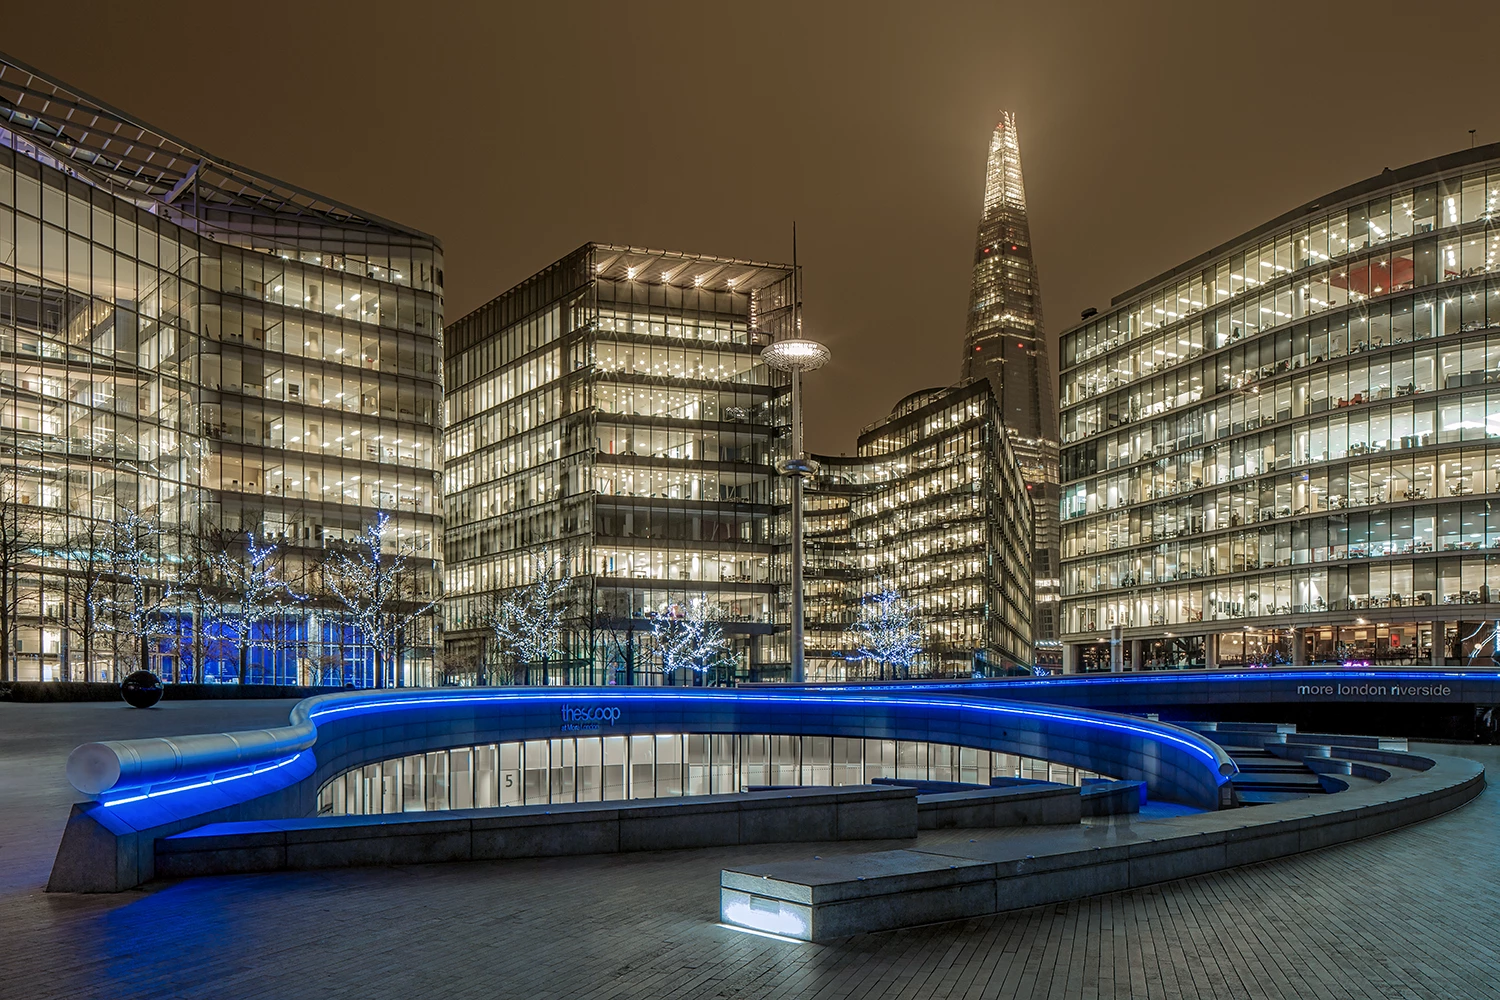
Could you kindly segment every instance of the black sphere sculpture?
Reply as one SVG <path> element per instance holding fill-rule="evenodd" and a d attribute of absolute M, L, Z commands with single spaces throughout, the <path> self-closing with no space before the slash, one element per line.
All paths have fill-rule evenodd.
<path fill-rule="evenodd" d="M 160 701 L 164 692 L 162 681 L 157 675 L 147 670 L 138 670 L 125 678 L 120 685 L 122 698 L 132 707 L 140 709 L 150 708 Z"/>

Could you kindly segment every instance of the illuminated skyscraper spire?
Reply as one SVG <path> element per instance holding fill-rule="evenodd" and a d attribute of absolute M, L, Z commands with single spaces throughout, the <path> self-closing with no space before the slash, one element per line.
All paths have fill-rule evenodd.
<path fill-rule="evenodd" d="M 1036 640 L 1056 640 L 1060 549 L 1058 466 L 1058 419 L 1052 373 L 1043 325 L 1038 278 L 1033 258 L 1015 115 L 1003 111 L 992 135 L 987 164 L 983 210 L 975 252 L 963 367 L 963 378 L 987 377 L 992 384 L 1033 502 L 1036 547 L 1034 563 L 1038 606 L 1033 621 Z"/>

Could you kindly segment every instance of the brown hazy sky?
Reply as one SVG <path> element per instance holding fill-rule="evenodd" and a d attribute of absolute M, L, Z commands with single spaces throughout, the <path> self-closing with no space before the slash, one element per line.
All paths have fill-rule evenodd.
<path fill-rule="evenodd" d="M 11 4 L 0 24 L 0 49 L 217 155 L 440 236 L 446 247 L 446 316 L 454 319 L 588 239 L 777 261 L 790 258 L 790 222 L 797 220 L 808 332 L 832 346 L 834 363 L 808 381 L 808 445 L 819 452 L 852 451 L 856 432 L 911 390 L 956 381 L 985 153 L 996 110 L 1016 110 L 1048 329 L 1055 336 L 1089 307 L 1297 204 L 1380 171 L 1469 145 L 1500 139 L 1500 85 L 1482 48 L 1500 37 L 1500 4 L 1141 4 L 904 2 L 630 3 L 257 3 Z"/>

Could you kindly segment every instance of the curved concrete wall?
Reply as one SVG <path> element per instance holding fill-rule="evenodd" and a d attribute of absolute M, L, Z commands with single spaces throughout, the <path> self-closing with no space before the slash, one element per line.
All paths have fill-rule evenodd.
<path fill-rule="evenodd" d="M 1089 710 L 1025 704 L 948 692 L 942 694 L 685 689 L 552 688 L 426 690 L 355 692 L 315 697 L 297 705 L 287 728 L 232 734 L 84 745 L 69 760 L 69 777 L 99 801 L 75 805 L 48 888 L 63 891 L 117 891 L 152 877 L 155 839 L 209 822 L 307 816 L 314 811 L 318 787 L 338 773 L 376 760 L 473 744 L 587 734 L 750 733 L 917 740 L 969 746 L 1061 762 L 1123 779 L 1146 781 L 1153 797 L 1216 810 L 1234 765 L 1220 747 L 1197 734 L 1165 724 Z"/>

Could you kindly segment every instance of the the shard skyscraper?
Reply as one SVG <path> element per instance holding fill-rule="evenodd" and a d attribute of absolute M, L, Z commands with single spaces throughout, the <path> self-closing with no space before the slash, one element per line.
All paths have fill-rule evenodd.
<path fill-rule="evenodd" d="M 970 305 L 966 326 L 963 378 L 988 377 L 1001 404 L 1003 418 L 1029 490 L 1034 513 L 1034 568 L 1037 603 L 1033 620 L 1038 659 L 1045 662 L 1057 648 L 1060 550 L 1058 417 L 1051 364 L 1043 324 L 1038 277 L 1032 251 L 1015 116 L 1003 111 L 992 135 L 987 164 L 985 194 L 974 259 Z"/>

